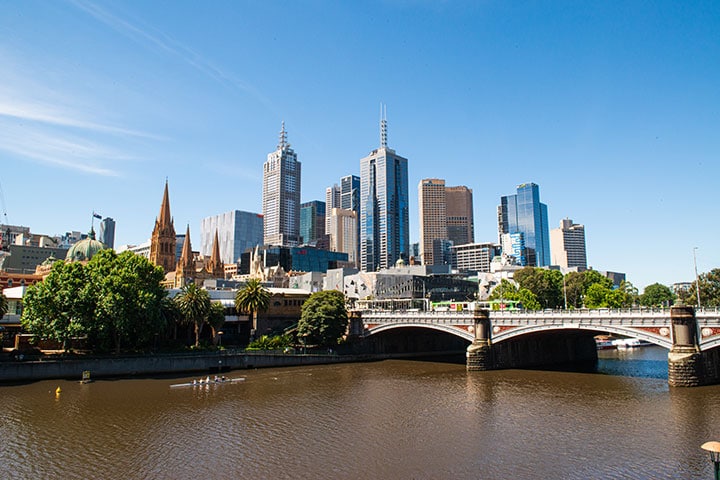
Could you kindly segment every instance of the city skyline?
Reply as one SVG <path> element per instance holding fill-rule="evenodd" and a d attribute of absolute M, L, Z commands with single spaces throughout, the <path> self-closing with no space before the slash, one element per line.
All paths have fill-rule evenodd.
<path fill-rule="evenodd" d="M 273 147 L 280 122 L 285 120 L 303 168 L 302 202 L 322 200 L 325 188 L 343 176 L 359 174 L 359 159 L 377 144 L 377 107 L 387 103 L 391 145 L 409 159 L 409 185 L 416 185 L 423 178 L 444 178 L 449 185 L 464 185 L 473 190 L 475 242 L 495 242 L 497 199 L 525 181 L 540 184 L 551 227 L 568 217 L 585 226 L 589 267 L 622 272 L 637 286 L 694 280 L 693 252 L 700 274 L 720 265 L 714 240 L 720 227 L 704 219 L 714 217 L 714 182 L 718 173 L 720 53 L 720 5 L 711 1 L 688 4 L 609 2 L 577 5 L 456 2 L 445 4 L 383 1 L 362 5 L 300 2 L 286 5 L 245 3 L 175 4 L 92 2 L 83 0 L 48 2 L 30 1 L 5 4 L 0 27 L 0 171 L 3 223 L 29 226 L 35 234 L 90 230 L 91 211 L 116 220 L 115 245 L 144 243 L 150 237 L 164 180 L 169 177 L 176 229 L 191 225 L 192 245 L 198 245 L 201 219 L 232 210 L 261 212 L 262 164 Z M 410 242 L 419 242 L 417 197 L 410 195 Z M 393 36 L 369 36 L 366 32 L 383 23 L 393 26 Z M 323 30 L 310 28 L 323 18 Z"/>

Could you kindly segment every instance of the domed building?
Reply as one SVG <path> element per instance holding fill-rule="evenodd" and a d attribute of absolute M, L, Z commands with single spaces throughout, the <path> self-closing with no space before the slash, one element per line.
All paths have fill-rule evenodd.
<path fill-rule="evenodd" d="M 88 262 L 97 252 L 106 248 L 103 243 L 95 239 L 95 233 L 92 227 L 87 238 L 73 244 L 68 251 L 65 260 L 69 262 Z"/>

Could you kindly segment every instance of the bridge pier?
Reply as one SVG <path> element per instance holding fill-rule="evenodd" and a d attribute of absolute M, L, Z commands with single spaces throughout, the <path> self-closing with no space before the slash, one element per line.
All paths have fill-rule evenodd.
<path fill-rule="evenodd" d="M 701 351 L 698 340 L 698 329 L 695 314 L 695 309 L 691 306 L 672 306 L 671 311 L 672 347 L 668 354 L 668 385 L 675 387 L 692 387 L 720 383 L 720 377 L 718 369 L 718 350 Z"/>
<path fill-rule="evenodd" d="M 472 343 L 467 349 L 466 358 L 466 367 L 467 371 L 480 371 L 493 370 L 495 366 L 491 336 L 492 330 L 489 315 L 489 311 L 485 309 L 477 309 L 473 313 L 475 338 Z"/>

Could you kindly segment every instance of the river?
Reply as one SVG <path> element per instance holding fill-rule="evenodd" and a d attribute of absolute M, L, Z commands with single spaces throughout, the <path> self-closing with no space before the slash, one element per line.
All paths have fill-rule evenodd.
<path fill-rule="evenodd" d="M 192 377 L 101 380 L 86 385 L 64 380 L 0 386 L 0 467 L 3 478 L 18 479 L 606 479 L 712 479 L 710 458 L 698 447 L 706 441 L 720 439 L 720 386 L 671 390 L 667 385 L 667 351 L 656 346 L 624 352 L 600 352 L 599 374 L 519 370 L 467 373 L 463 364 L 392 360 L 372 363 L 234 371 L 229 376 L 246 378 L 242 382 L 196 387 L 169 387 Z"/>

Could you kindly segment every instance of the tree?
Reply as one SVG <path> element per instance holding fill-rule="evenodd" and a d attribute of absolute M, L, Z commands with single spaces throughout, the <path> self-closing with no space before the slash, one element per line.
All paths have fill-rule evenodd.
<path fill-rule="evenodd" d="M 489 297 L 489 300 L 512 300 L 521 302 L 523 307 L 528 310 L 539 310 L 542 308 L 534 293 L 525 288 L 519 288 L 513 283 L 506 279 L 502 279 L 500 283 L 494 288 Z"/>
<path fill-rule="evenodd" d="M 216 342 L 217 335 L 217 331 L 222 327 L 225 322 L 225 311 L 224 307 L 222 303 L 218 301 L 211 302 L 210 308 L 207 319 L 207 322 L 211 329 L 212 333 L 212 337 Z"/>
<path fill-rule="evenodd" d="M 301 311 L 301 316 L 297 328 L 297 336 L 305 340 L 302 343 L 329 347 L 337 344 L 339 339 L 346 333 L 348 322 L 348 317 L 343 293 L 335 290 L 314 292 L 303 305 Z"/>
<path fill-rule="evenodd" d="M 563 294 L 562 287 L 563 277 L 560 271 L 533 267 L 526 267 L 514 273 L 513 279 L 519 284 L 521 289 L 525 288 L 533 293 L 542 308 L 560 308 L 563 304 Z"/>
<path fill-rule="evenodd" d="M 672 305 L 675 299 L 675 296 L 670 288 L 664 285 L 657 283 L 655 283 L 644 288 L 643 294 L 639 296 L 639 301 L 640 305 L 649 307 L 654 306 L 668 306 Z"/>
<path fill-rule="evenodd" d="M 606 307 L 606 298 L 611 291 L 609 288 L 599 283 L 593 283 L 588 287 L 584 296 L 584 303 L 587 308 L 601 308 Z"/>
<path fill-rule="evenodd" d="M 583 297 L 585 292 L 584 281 L 584 272 L 569 272 L 564 278 L 564 296 L 567 300 L 567 308 L 581 308 L 583 305 Z"/>
<path fill-rule="evenodd" d="M 29 287 L 24 299 L 24 307 L 21 321 L 25 330 L 37 336 L 60 342 L 67 351 L 71 337 L 87 336 L 87 346 L 100 352 L 114 347 L 117 353 L 124 347 L 133 349 L 148 345 L 164 328 L 163 318 L 160 314 L 163 300 L 166 294 L 161 285 L 163 277 L 162 269 L 155 266 L 146 259 L 131 252 L 124 252 L 119 255 L 110 249 L 97 252 L 86 265 L 76 262 L 68 263 L 60 261 L 54 263 L 50 273 L 43 281 Z"/>
<path fill-rule="evenodd" d="M 701 274 L 696 282 L 693 282 L 691 291 L 692 295 L 687 296 L 687 303 L 691 305 L 697 305 L 697 299 L 695 294 L 697 285 L 699 286 L 700 294 L 700 302 L 702 307 L 715 307 L 720 306 L 720 268 L 716 268 L 707 273 Z"/>
<path fill-rule="evenodd" d="M 176 303 L 179 309 L 186 321 L 194 326 L 195 340 L 195 347 L 199 347 L 199 337 L 204 323 L 206 323 L 210 308 L 211 303 L 208 291 L 201 288 L 193 283 L 184 286 L 181 291 L 175 298 Z"/>
<path fill-rule="evenodd" d="M 143 257 L 128 251 L 118 254 L 109 248 L 95 254 L 87 265 L 90 283 L 89 288 L 93 298 L 94 308 L 91 332 L 95 339 L 96 349 L 107 350 L 113 347 L 117 354 L 123 349 L 133 350 L 151 346 L 157 335 L 166 331 L 167 323 L 162 311 L 166 292 L 161 283 L 164 278 L 162 269 Z"/>
<path fill-rule="evenodd" d="M 253 332 L 257 331 L 257 313 L 268 309 L 271 295 L 269 291 L 264 288 L 258 279 L 249 279 L 244 288 L 239 289 L 235 297 L 235 306 L 238 313 L 244 313 L 249 315 L 252 319 L 252 324 Z"/>
<path fill-rule="evenodd" d="M 55 262 L 48 276 L 42 281 L 30 286 L 23 299 L 23 312 L 21 316 L 21 323 L 24 330 L 38 337 L 60 342 L 66 352 L 69 347 L 70 338 L 86 335 L 91 331 L 95 300 L 91 292 L 88 272 L 85 266 L 80 263 Z"/>

